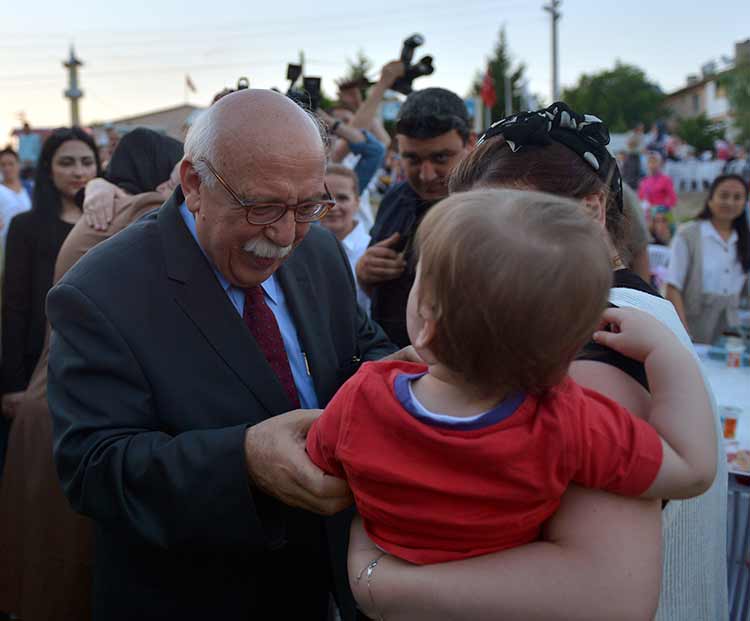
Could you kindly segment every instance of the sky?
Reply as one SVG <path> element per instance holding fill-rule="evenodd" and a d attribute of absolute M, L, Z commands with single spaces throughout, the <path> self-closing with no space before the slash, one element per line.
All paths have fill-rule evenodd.
<path fill-rule="evenodd" d="M 415 87 L 443 86 L 466 96 L 477 70 L 484 70 L 501 28 L 505 28 L 512 59 L 525 65 L 530 91 L 550 102 L 550 18 L 539 0 L 434 0 L 358 2 L 329 1 L 251 2 L 236 0 L 153 0 L 147 3 L 105 2 L 95 0 L 14 2 L 3 0 L 0 10 L 0 145 L 4 144 L 21 111 L 35 126 L 58 126 L 70 123 L 69 104 L 62 94 L 67 86 L 67 73 L 61 63 L 68 55 L 71 42 L 84 65 L 80 70 L 82 123 L 90 124 L 177 105 L 186 101 L 185 76 L 189 74 L 198 91 L 187 95 L 189 103 L 206 106 L 217 91 L 235 84 L 238 76 L 248 76 L 252 87 L 286 89 L 286 66 L 304 52 L 307 75 L 322 76 L 325 92 L 335 95 L 334 81 L 345 73 L 347 62 L 361 50 L 375 63 L 372 78 L 377 78 L 381 66 L 399 55 L 402 39 L 418 31 L 427 40 L 415 57 L 428 53 L 434 57 L 435 74 L 415 81 Z M 616 0 L 562 0 L 559 27 L 560 86 L 574 85 L 582 74 L 614 67 L 617 60 L 638 66 L 667 93 L 677 89 L 706 62 L 733 55 L 735 42 L 750 38 L 750 0 L 718 0 L 696 3 L 674 0 L 628 3 Z"/>

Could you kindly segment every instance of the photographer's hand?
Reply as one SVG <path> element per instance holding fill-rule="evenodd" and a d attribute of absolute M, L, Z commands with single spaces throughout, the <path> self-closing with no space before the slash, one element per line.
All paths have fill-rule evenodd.
<path fill-rule="evenodd" d="M 390 62 L 383 66 L 379 83 L 382 83 L 386 89 L 391 87 L 397 79 L 404 76 L 406 68 L 401 60 L 390 61 Z"/>
<path fill-rule="evenodd" d="M 351 126 L 364 129 L 371 127 L 377 113 L 378 108 L 386 92 L 398 78 L 404 75 L 406 69 L 402 60 L 395 60 L 385 64 L 381 71 L 381 76 L 379 80 L 371 89 L 366 100 L 359 108 L 352 119 Z"/>

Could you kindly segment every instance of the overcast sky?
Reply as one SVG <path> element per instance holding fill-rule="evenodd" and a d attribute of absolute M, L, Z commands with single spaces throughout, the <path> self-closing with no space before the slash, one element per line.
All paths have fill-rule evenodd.
<path fill-rule="evenodd" d="M 235 83 L 238 76 L 248 76 L 253 87 L 285 87 L 286 63 L 296 61 L 300 50 L 304 50 L 308 75 L 323 75 L 326 92 L 335 94 L 334 80 L 344 74 L 347 61 L 361 49 L 379 66 L 398 56 L 402 39 L 416 31 L 424 35 L 427 43 L 416 52 L 434 56 L 435 75 L 418 80 L 418 87 L 441 85 L 466 95 L 475 72 L 483 68 L 503 25 L 514 60 L 525 63 L 531 92 L 550 100 L 550 19 L 539 0 L 461 0 L 350 2 L 272 2 L 153 0 L 149 3 L 103 2 L 96 0 L 17 2 L 3 1 L 0 23 L 0 146 L 22 110 L 33 125 L 56 126 L 69 123 L 69 105 L 62 95 L 68 77 L 61 64 L 72 42 L 85 66 L 79 71 L 85 96 L 81 103 L 82 122 L 87 124 L 176 105 L 185 100 L 185 74 L 189 74 L 199 92 L 189 95 L 189 102 L 206 106 L 215 92 Z M 656 0 L 645 2 L 563 0 L 559 25 L 560 79 L 562 87 L 576 83 L 578 76 L 614 66 L 617 60 L 638 65 L 667 92 L 685 85 L 686 74 L 698 72 L 705 62 L 733 55 L 735 42 L 750 38 L 750 0 L 732 0 L 692 3 L 682 0 Z"/>

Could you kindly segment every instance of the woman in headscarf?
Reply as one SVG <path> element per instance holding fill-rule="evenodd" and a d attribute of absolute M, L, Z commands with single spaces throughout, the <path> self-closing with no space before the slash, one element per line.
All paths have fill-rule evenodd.
<path fill-rule="evenodd" d="M 367 538 L 360 523 L 353 525 L 349 553 L 350 581 L 358 602 L 366 611 L 392 621 L 432 619 L 517 620 L 654 618 L 673 621 L 696 621 L 727 618 L 726 547 L 726 512 L 727 478 L 725 461 L 719 458 L 716 481 L 705 495 L 686 501 L 669 501 L 660 516 L 660 503 L 620 498 L 571 486 L 563 498 L 561 508 L 546 525 L 541 541 L 505 552 L 449 563 L 425 566 L 410 565 L 381 554 Z M 687 348 L 692 345 L 672 306 L 622 262 L 622 249 L 626 241 L 627 223 L 623 216 L 622 182 L 614 160 L 607 150 L 609 131 L 597 117 L 577 114 L 560 101 L 546 109 L 515 115 L 493 125 L 477 143 L 477 147 L 454 171 L 450 184 L 451 192 L 484 187 L 538 190 L 579 200 L 582 209 L 601 225 L 602 235 L 610 247 L 613 276 L 610 303 L 615 306 L 639 308 L 659 318 L 678 335 Z M 604 394 L 642 417 L 647 413 L 650 399 L 643 365 L 590 342 L 569 369 L 570 376 L 580 384 Z"/>
<path fill-rule="evenodd" d="M 10 436 L 5 474 L 0 487 L 0 590 L 0 609 L 13 611 L 26 621 L 82 621 L 91 617 L 90 602 L 92 551 L 91 523 L 72 511 L 60 488 L 53 461 L 51 420 L 46 399 L 47 364 L 49 331 L 47 326 L 47 340 L 24 397 L 18 408 Z M 169 176 L 182 157 L 182 143 L 146 129 L 136 129 L 123 137 L 112 156 L 105 177 L 121 190 L 115 201 L 114 219 L 107 231 L 93 230 L 80 218 L 62 245 L 55 267 L 54 282 L 58 281 L 75 262 L 92 247 L 115 234 L 147 212 L 160 206 L 174 187 Z"/>

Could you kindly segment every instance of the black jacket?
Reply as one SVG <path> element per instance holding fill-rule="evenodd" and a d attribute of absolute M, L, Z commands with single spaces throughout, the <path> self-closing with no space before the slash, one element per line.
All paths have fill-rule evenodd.
<path fill-rule="evenodd" d="M 97 525 L 93 605 L 95 620 L 158 619 L 243 621 L 270 618 L 277 595 L 263 585 L 278 584 L 294 599 L 296 582 L 309 581 L 330 570 L 316 552 L 328 543 L 334 559 L 332 569 L 340 602 L 346 600 L 345 619 L 355 614 L 346 579 L 347 524 L 293 510 L 249 487 L 243 447 L 246 427 L 291 409 L 287 396 L 181 218 L 178 208 L 183 199 L 179 189 L 162 208 L 90 251 L 48 295 L 48 313 L 53 328 L 47 394 L 54 425 L 56 465 L 72 507 L 94 519 Z M 382 331 L 359 310 L 348 262 L 339 243 L 322 227 L 313 227 L 277 273 L 311 369 L 319 401 L 322 407 L 362 360 L 379 358 L 393 350 Z M 289 541 L 301 544 L 278 570 L 270 569 Z"/>
<path fill-rule="evenodd" d="M 372 295 L 371 315 L 374 321 L 378 322 L 391 340 L 401 348 L 410 344 L 406 328 L 406 308 L 409 292 L 414 281 L 416 267 L 413 260 L 413 248 L 414 238 L 418 225 L 432 204 L 422 200 L 407 182 L 402 182 L 391 189 L 384 197 L 379 208 L 374 225 L 371 231 L 371 245 L 383 240 L 398 232 L 400 236 L 400 242 L 397 251 L 404 251 L 407 267 L 400 277 L 393 280 L 382 282 L 374 287 Z"/>
<path fill-rule="evenodd" d="M 50 221 L 41 217 L 34 210 L 14 216 L 10 223 L 6 246 L 2 293 L 2 393 L 21 391 L 25 389 L 42 351 L 46 329 L 45 298 L 53 282 L 55 262 L 60 249 L 73 224 L 57 219 Z"/>

